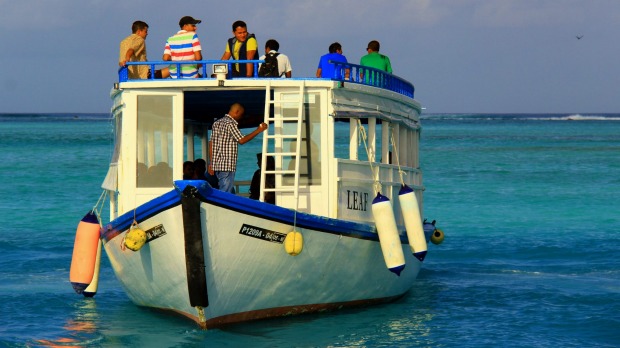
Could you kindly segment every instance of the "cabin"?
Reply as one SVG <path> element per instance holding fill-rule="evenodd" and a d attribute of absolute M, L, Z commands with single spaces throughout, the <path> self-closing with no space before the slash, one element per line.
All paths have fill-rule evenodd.
<path fill-rule="evenodd" d="M 344 63 L 335 63 L 337 68 L 334 78 L 233 78 L 226 70 L 236 61 L 202 61 L 201 79 L 158 79 L 132 80 L 127 78 L 126 67 L 119 71 L 119 81 L 110 92 L 113 103 L 111 111 L 115 125 L 115 146 L 110 168 L 102 186 L 110 195 L 110 220 L 173 189 L 175 180 L 183 180 L 183 162 L 201 157 L 208 161 L 208 143 L 213 122 L 227 113 L 231 104 L 239 102 L 245 107 L 245 116 L 238 126 L 245 135 L 264 121 L 270 128 L 251 142 L 262 141 L 263 169 L 267 156 L 273 157 L 276 166 L 271 170 L 262 170 L 261 201 L 267 191 L 274 192 L 278 206 L 326 217 L 372 223 L 371 203 L 378 190 L 393 202 L 398 223 L 402 224 L 397 197 L 402 181 L 414 189 L 421 206 L 423 189 L 419 153 L 421 105 L 414 99 L 414 85 L 393 75 L 367 67 Z M 264 188 L 265 175 L 275 175 L 275 188 Z M 147 62 L 152 71 L 171 62 Z"/>

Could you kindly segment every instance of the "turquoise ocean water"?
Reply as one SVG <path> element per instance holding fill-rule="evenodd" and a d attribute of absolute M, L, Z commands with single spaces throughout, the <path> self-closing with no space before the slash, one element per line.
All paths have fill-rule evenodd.
<path fill-rule="evenodd" d="M 103 257 L 98 294 L 90 300 L 75 294 L 68 281 L 75 229 L 79 220 L 97 202 L 112 150 L 112 125 L 105 115 L 0 115 L 0 346 L 17 347 L 59 346 L 86 347 L 221 347 L 620 347 L 620 121 L 620 114 L 530 114 L 524 115 L 436 114 L 424 115 L 421 154 L 425 188 L 424 217 L 436 221 L 447 237 L 441 246 L 431 245 L 415 288 L 398 302 L 379 306 L 241 324 L 204 332 L 185 319 L 132 305 L 115 278 L 107 258 Z M 254 154 L 259 151 L 259 143 L 243 145 L 242 167 L 237 178 L 250 177 L 256 166 Z"/>

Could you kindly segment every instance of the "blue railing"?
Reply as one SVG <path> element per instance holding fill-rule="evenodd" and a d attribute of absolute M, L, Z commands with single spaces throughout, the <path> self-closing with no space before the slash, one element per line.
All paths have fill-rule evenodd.
<path fill-rule="evenodd" d="M 411 83 L 399 77 L 381 70 L 365 66 L 348 63 L 329 61 L 335 65 L 334 75 L 330 80 L 354 83 L 383 88 L 413 98 L 415 89 Z M 155 80 L 155 72 L 157 67 L 164 68 L 172 65 L 176 65 L 176 78 L 180 78 L 181 68 L 182 65 L 193 64 L 191 65 L 201 64 L 199 71 L 200 75 L 199 79 L 212 79 L 210 66 L 214 64 L 228 64 L 228 79 L 239 78 L 245 78 L 241 76 L 237 77 L 232 75 L 233 68 L 233 64 L 241 64 L 252 63 L 254 67 L 253 77 L 258 78 L 258 65 L 265 62 L 262 60 L 203 60 L 201 61 L 179 61 L 175 62 L 167 61 L 127 62 L 128 65 L 119 69 L 119 82 L 138 81 L 142 79 L 129 79 L 127 66 L 131 65 L 147 65 L 151 72 L 149 80 Z"/>
<path fill-rule="evenodd" d="M 171 66 L 176 66 L 176 72 L 174 77 L 178 79 L 181 75 L 181 65 L 195 65 L 199 64 L 203 65 L 198 70 L 202 79 L 207 79 L 211 78 L 211 70 L 208 66 L 215 64 L 228 64 L 228 74 L 227 78 L 233 78 L 232 74 L 233 70 L 232 65 L 239 63 L 253 63 L 254 66 L 253 77 L 258 77 L 258 65 L 265 62 L 262 60 L 203 60 L 201 61 L 177 61 L 173 62 L 169 61 L 130 62 L 126 62 L 126 66 L 120 68 L 118 72 L 119 78 L 119 82 L 139 81 L 143 79 L 129 79 L 128 74 L 128 66 L 133 65 L 145 65 L 149 67 L 151 73 L 148 79 L 153 81 L 155 78 L 155 72 L 158 66 L 161 68 L 165 68 Z"/>
<path fill-rule="evenodd" d="M 331 80 L 344 81 L 383 88 L 414 98 L 415 87 L 411 83 L 399 77 L 381 70 L 365 66 L 341 62 L 329 61 L 335 65 L 334 75 Z"/>

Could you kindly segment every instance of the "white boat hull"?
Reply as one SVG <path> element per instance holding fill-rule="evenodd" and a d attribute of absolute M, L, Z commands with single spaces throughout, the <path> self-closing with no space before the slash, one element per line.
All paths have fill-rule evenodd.
<path fill-rule="evenodd" d="M 215 327 L 225 324 L 263 318 L 289 315 L 392 300 L 403 295 L 411 288 L 422 264 L 408 252 L 409 247 L 405 232 L 401 230 L 406 265 L 399 277 L 386 268 L 374 225 L 355 223 L 298 213 L 295 229 L 303 234 L 303 250 L 297 257 L 287 254 L 282 243 L 285 235 L 293 229 L 294 211 L 221 192 L 200 181 L 177 181 L 177 189 L 137 208 L 134 216 L 141 227 L 149 235 L 147 244 L 135 252 L 124 247 L 123 239 L 134 219 L 133 211 L 118 218 L 106 226 L 102 235 L 106 251 L 117 277 L 132 301 L 138 305 L 175 311 L 191 318 L 204 327 Z M 188 225 L 192 224 L 191 218 L 200 229 L 196 240 L 187 240 Z M 182 200 L 181 195 L 195 186 L 195 196 Z M 195 212 L 194 217 L 188 217 L 188 207 L 195 204 Z M 203 256 L 190 251 L 201 249 Z"/>

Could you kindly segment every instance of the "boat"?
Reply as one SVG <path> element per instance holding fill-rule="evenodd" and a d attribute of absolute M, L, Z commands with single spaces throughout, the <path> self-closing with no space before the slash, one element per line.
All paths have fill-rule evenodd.
<path fill-rule="evenodd" d="M 434 223 L 417 223 L 418 236 L 406 230 L 403 214 L 423 215 L 423 186 L 419 154 L 421 105 L 414 97 L 414 85 L 398 76 L 355 64 L 337 62 L 333 78 L 268 78 L 231 76 L 232 64 L 253 62 L 256 73 L 258 61 L 233 61 L 203 60 L 199 79 L 128 79 L 126 68 L 122 68 L 111 92 L 114 133 L 114 149 L 109 169 L 102 185 L 110 221 L 101 224 L 100 238 L 114 273 L 127 295 L 136 305 L 180 313 L 206 329 L 246 321 L 389 302 L 404 296 L 413 286 L 423 263 L 422 250 L 412 250 L 413 238 L 422 238 L 424 247 L 435 229 Z M 249 199 L 240 181 L 234 194 L 216 190 L 205 180 L 182 180 L 183 162 L 206 156 L 212 122 L 225 115 L 234 102 L 242 103 L 246 114 L 239 124 L 241 130 L 266 122 L 270 128 L 252 142 L 262 141 L 262 169 L 271 155 L 276 167 L 261 173 L 260 200 Z M 402 211 L 397 192 L 405 185 L 414 193 L 415 209 Z M 147 64 L 152 71 L 171 62 L 155 61 L 130 64 Z M 267 192 L 275 194 L 275 205 L 263 201 Z M 275 177 L 275 187 L 265 187 L 267 174 Z M 393 255 L 401 255 L 395 268 L 389 264 Z M 373 214 L 374 200 L 384 205 Z M 380 236 L 379 230 L 387 231 L 392 237 Z"/>

